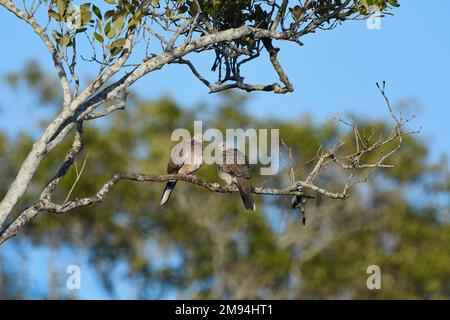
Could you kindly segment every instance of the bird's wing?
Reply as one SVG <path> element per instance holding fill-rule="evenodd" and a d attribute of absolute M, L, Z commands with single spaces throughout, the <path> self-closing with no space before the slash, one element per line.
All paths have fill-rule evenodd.
<path fill-rule="evenodd" d="M 201 165 L 203 161 L 202 154 L 203 156 L 203 150 L 202 145 L 195 147 L 196 142 L 193 139 L 189 142 L 181 142 L 174 147 L 171 154 L 171 158 L 167 166 L 167 174 L 190 174 L 196 171 Z M 166 187 L 161 198 L 161 206 L 167 203 L 172 192 L 177 182 L 176 180 L 169 180 L 166 185 Z M 178 158 L 175 164 L 173 160 L 174 155 Z M 191 152 L 185 152 L 189 150 Z"/>
<path fill-rule="evenodd" d="M 222 179 L 226 180 L 220 172 L 222 171 L 229 175 L 238 187 L 240 195 L 244 204 L 245 208 L 249 210 L 256 210 L 256 206 L 251 193 L 250 176 L 250 166 L 247 157 L 243 153 L 236 149 L 228 149 L 224 151 L 224 158 L 221 165 L 219 163 L 219 175 Z"/>
<path fill-rule="evenodd" d="M 221 165 L 221 169 L 225 172 L 233 176 L 246 179 L 250 179 L 250 166 L 247 157 L 243 153 L 236 149 L 227 149 L 224 153 L 224 159 Z M 231 163 L 227 163 L 227 159 L 233 159 Z"/>
<path fill-rule="evenodd" d="M 177 147 L 181 148 L 178 155 L 179 157 L 180 163 L 174 163 L 171 159 L 168 165 L 168 173 L 176 173 L 189 174 L 194 172 L 199 169 L 203 162 L 203 148 L 202 144 L 192 140 L 189 142 L 183 142 Z M 190 153 L 185 151 L 190 149 Z"/>
<path fill-rule="evenodd" d="M 180 170 L 184 163 L 180 164 L 175 164 L 171 158 L 167 166 L 167 173 L 170 174 L 177 174 L 179 170 Z"/>
<path fill-rule="evenodd" d="M 188 156 L 185 150 L 190 147 L 190 142 L 182 141 L 173 147 L 171 154 L 171 158 L 168 164 L 167 169 L 167 173 L 170 174 L 177 174 L 187 161 L 188 160 Z M 175 162 L 173 161 L 173 157 L 177 157 L 177 161 Z"/>

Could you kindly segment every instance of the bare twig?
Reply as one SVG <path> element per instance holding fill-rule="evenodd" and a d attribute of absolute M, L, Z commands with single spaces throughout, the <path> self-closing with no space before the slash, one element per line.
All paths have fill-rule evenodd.
<path fill-rule="evenodd" d="M 81 168 L 79 172 L 78 170 L 76 162 L 75 161 L 76 174 L 76 178 L 64 201 L 63 203 L 67 203 L 67 202 L 70 197 L 82 174 L 86 165 L 89 154 L 86 154 L 86 156 L 84 160 Z"/>

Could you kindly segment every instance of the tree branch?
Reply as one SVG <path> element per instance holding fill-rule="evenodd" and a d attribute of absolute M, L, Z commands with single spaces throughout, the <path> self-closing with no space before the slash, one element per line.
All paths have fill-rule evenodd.
<path fill-rule="evenodd" d="M 235 186 L 222 186 L 217 183 L 213 183 L 200 179 L 193 180 L 187 176 L 173 174 L 155 175 L 136 173 L 120 173 L 115 175 L 101 187 L 94 196 L 68 201 L 62 204 L 58 204 L 51 201 L 48 191 L 53 189 L 59 181 L 62 172 L 70 167 L 73 162 L 72 156 L 77 152 L 72 149 L 69 153 L 64 164 L 60 170 L 60 172 L 51 182 L 42 195 L 39 201 L 27 209 L 22 212 L 16 220 L 0 232 L 0 244 L 19 233 L 21 229 L 41 212 L 46 211 L 58 214 L 66 213 L 74 209 L 85 206 L 91 206 L 97 204 L 106 200 L 108 194 L 117 183 L 122 180 L 141 182 L 153 182 L 162 183 L 171 180 L 184 181 L 204 188 L 210 191 L 220 193 L 227 193 L 240 192 Z M 282 196 L 304 196 L 302 189 L 309 189 L 335 199 L 344 199 L 348 196 L 330 192 L 312 184 L 301 181 L 298 181 L 285 188 L 277 189 L 278 188 L 252 187 L 252 193 L 261 195 Z M 75 149 L 79 150 L 77 146 Z"/>

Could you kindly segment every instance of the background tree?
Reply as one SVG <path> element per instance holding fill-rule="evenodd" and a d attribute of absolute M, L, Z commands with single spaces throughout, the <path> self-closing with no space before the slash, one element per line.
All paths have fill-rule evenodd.
<path fill-rule="evenodd" d="M 261 196 L 256 198 L 258 211 L 252 214 L 244 210 L 237 194 L 217 194 L 189 184 L 180 184 L 175 196 L 161 212 L 158 202 L 164 184 L 121 182 L 112 190 L 107 200 L 95 206 L 77 208 L 68 215 L 44 214 L 25 229 L 24 235 L 5 245 L 55 246 L 56 254 L 68 249 L 88 256 L 92 269 L 96 271 L 111 297 L 121 296 L 122 285 L 127 284 L 134 290 L 131 297 L 154 298 L 173 296 L 184 298 L 366 298 L 375 299 L 410 298 L 448 298 L 450 294 L 450 255 L 447 249 L 450 243 L 450 230 L 444 209 L 424 198 L 418 203 L 411 195 L 417 185 L 423 186 L 430 192 L 449 195 L 448 168 L 446 163 L 430 165 L 426 162 L 428 151 L 425 142 L 413 135 L 404 138 L 403 150 L 390 160 L 394 168 L 377 171 L 367 184 L 355 186 L 351 201 L 335 201 L 319 194 L 306 202 L 306 227 L 302 225 L 298 212 L 289 208 L 290 197 Z M 245 111 L 246 98 L 237 94 L 224 93 L 218 106 L 186 108 L 176 104 L 169 98 L 152 101 L 144 100 L 130 91 L 127 111 L 120 111 L 101 124 L 93 124 L 84 131 L 84 148 L 77 161 L 78 172 L 86 161 L 82 176 L 72 192 L 72 198 L 82 198 L 95 193 L 105 180 L 125 168 L 138 172 L 161 171 L 165 168 L 171 143 L 167 133 L 177 127 L 189 127 L 197 116 L 201 116 L 209 127 L 278 127 L 284 142 L 291 148 L 297 177 L 305 176 L 312 170 L 319 145 L 334 145 L 337 136 L 349 139 L 348 148 L 353 150 L 354 130 L 338 120 L 318 124 L 305 114 L 287 121 L 256 119 Z M 33 142 L 27 135 L 11 140 L 0 134 L 0 152 L 5 155 L 0 163 L 2 179 L 0 190 L 6 190 L 20 162 Z M 41 186 L 48 182 L 71 141 L 65 141 L 44 161 L 31 186 L 27 201 L 31 202 L 39 195 Z M 46 88 L 38 86 L 28 74 L 21 70 L 6 77 L 16 85 L 17 94 L 32 90 L 38 99 Z M 382 290 L 369 291 L 366 287 L 366 267 L 377 263 L 382 269 Z M 55 192 L 55 201 L 63 201 L 72 188 L 76 177 L 76 169 L 73 165 Z M 265 183 L 276 187 L 289 184 L 291 164 L 285 152 L 282 172 Z M 320 177 L 329 190 L 340 190 L 343 170 L 332 170 Z M 391 124 L 383 121 L 360 119 L 359 132 L 372 132 L 371 127 L 389 133 Z M 216 168 L 204 166 L 198 174 L 204 180 L 217 181 Z M 31 64 L 41 80 L 47 74 L 35 64 Z M 255 176 L 254 185 L 262 185 L 267 177 Z M 50 96 L 50 106 L 57 108 L 57 96 Z M 8 275 L 11 285 L 17 284 L 20 278 Z M 9 273 L 19 271 L 10 263 L 6 268 Z"/>
<path fill-rule="evenodd" d="M 47 124 L 40 138 L 31 145 L 28 153 L 0 203 L 0 243 L 17 234 L 24 225 L 43 211 L 66 212 L 75 207 L 94 203 L 103 200 L 104 192 L 78 201 L 68 199 L 59 205 L 52 200 L 58 185 L 68 172 L 81 150 L 83 142 L 83 122 L 99 118 L 125 107 L 128 87 L 145 75 L 161 68 L 170 63 L 186 64 L 194 75 L 213 92 L 237 88 L 247 91 L 261 90 L 282 93 L 293 91 L 293 87 L 277 58 L 278 51 L 273 42 L 277 40 L 300 43 L 302 37 L 319 29 L 331 29 L 348 20 L 368 18 L 371 14 L 370 5 L 376 5 L 382 12 L 399 5 L 396 0 L 339 0 L 321 1 L 307 0 L 293 3 L 287 0 L 279 1 L 144 1 L 106 0 L 100 5 L 84 3 L 77 7 L 67 0 L 43 0 L 24 2 L 0 0 L 0 5 L 29 25 L 47 48 L 52 58 L 59 81 L 62 101 L 54 119 Z M 50 182 L 41 188 L 41 193 L 31 205 L 15 213 L 19 206 L 18 202 L 26 198 L 26 191 L 47 158 L 52 156 L 52 150 L 64 143 L 69 132 L 76 132 L 72 146 Z M 244 63 L 260 58 L 263 49 L 268 52 L 269 60 L 277 74 L 281 83 L 263 85 L 246 83 L 240 69 Z M 218 73 L 218 81 L 214 85 L 202 75 L 186 57 L 189 53 L 203 53 L 209 51 L 215 53 L 211 70 Z M 77 70 L 82 50 L 88 45 L 88 58 L 82 59 L 97 64 L 98 72 L 96 78 L 86 83 L 81 82 Z M 313 170 L 306 181 L 292 181 L 288 194 L 299 195 L 305 187 L 317 191 L 326 191 L 311 183 L 318 171 Z M 326 162 L 334 156 L 331 152 L 326 152 L 318 158 L 318 162 Z M 358 161 L 347 159 L 357 164 L 352 169 L 364 169 L 367 164 L 361 164 L 357 149 Z M 330 197 L 341 198 L 346 195 L 347 184 L 342 194 L 327 192 Z M 141 176 L 116 176 L 112 182 L 121 178 L 143 179 Z M 396 123 L 395 138 L 401 137 L 400 122 Z M 391 140 L 387 138 L 378 148 L 388 144 Z M 385 165 L 377 159 L 376 166 Z"/>

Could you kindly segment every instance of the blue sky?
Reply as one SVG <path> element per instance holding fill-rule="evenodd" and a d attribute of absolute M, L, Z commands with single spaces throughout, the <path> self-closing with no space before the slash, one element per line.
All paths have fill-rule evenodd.
<path fill-rule="evenodd" d="M 450 26 L 446 23 L 450 9 L 450 0 L 423 1 L 419 0 L 402 0 L 400 8 L 395 11 L 395 16 L 383 19 L 381 30 L 369 30 L 364 22 L 350 22 L 331 31 L 320 31 L 303 39 L 304 46 L 282 45 L 279 58 L 295 87 L 295 92 L 287 95 L 275 95 L 271 93 L 254 93 L 247 109 L 259 117 L 295 118 L 306 112 L 311 113 L 319 122 L 350 111 L 360 115 L 378 118 L 387 117 L 385 105 L 375 85 L 377 81 L 387 81 L 387 90 L 392 102 L 397 103 L 404 100 L 414 101 L 417 106 L 414 110 L 417 116 L 412 128 L 422 127 L 421 137 L 426 140 L 434 158 L 449 151 L 450 127 L 447 123 L 450 116 Z M 215 103 L 218 96 L 208 94 L 208 90 L 182 66 L 170 66 L 149 75 L 135 84 L 134 89 L 144 97 L 157 98 L 167 93 L 187 105 L 193 105 L 199 102 Z M 25 61 L 33 57 L 46 67 L 51 68 L 52 64 L 44 46 L 40 44 L 29 27 L 18 21 L 9 13 L 2 9 L 0 13 L 0 34 L 2 39 L 0 74 L 20 69 Z M 1 83 L 0 108 L 0 128 L 13 136 L 20 131 L 39 132 L 29 122 L 30 118 L 39 118 L 43 112 L 33 106 L 33 102 L 29 96 L 16 96 Z M 257 79 L 263 82 L 271 83 L 276 80 L 276 76 L 266 63 L 255 62 L 246 69 L 248 82 Z M 105 295 L 98 286 L 89 282 L 80 293 L 81 298 L 101 298 Z M 45 263 L 48 252 L 44 249 L 33 258 L 37 266 L 32 277 L 38 279 L 45 270 Z M 90 65 L 83 67 L 84 74 L 89 75 Z M 194 56 L 194 62 L 200 63 L 206 60 Z M 210 67 L 210 59 L 204 68 Z M 3 252 L 8 253 L 8 244 Z M 66 271 L 61 265 L 61 273 Z M 43 280 L 40 286 L 46 286 Z"/>

